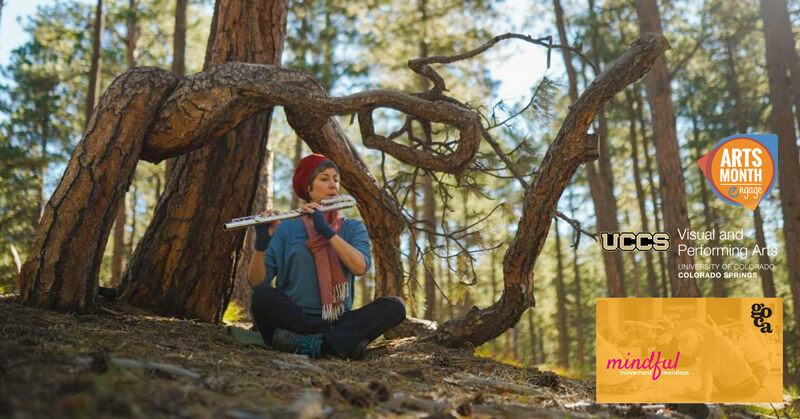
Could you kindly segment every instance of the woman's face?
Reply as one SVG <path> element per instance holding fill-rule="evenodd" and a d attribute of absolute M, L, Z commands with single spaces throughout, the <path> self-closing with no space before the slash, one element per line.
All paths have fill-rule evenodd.
<path fill-rule="evenodd" d="M 321 201 L 338 195 L 340 183 L 339 175 L 335 168 L 329 167 L 318 174 L 313 180 L 310 189 L 309 195 L 312 202 L 320 203 Z"/>

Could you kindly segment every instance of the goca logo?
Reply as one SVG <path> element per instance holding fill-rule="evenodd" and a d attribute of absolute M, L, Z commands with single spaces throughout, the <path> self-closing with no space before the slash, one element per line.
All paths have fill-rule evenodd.
<path fill-rule="evenodd" d="M 699 159 L 697 163 L 705 175 L 711 188 L 719 198 L 732 205 L 743 206 L 751 210 L 755 209 L 761 200 L 774 186 L 778 168 L 777 155 L 777 135 L 771 134 L 750 134 L 748 135 L 734 135 L 721 140 L 709 153 Z"/>

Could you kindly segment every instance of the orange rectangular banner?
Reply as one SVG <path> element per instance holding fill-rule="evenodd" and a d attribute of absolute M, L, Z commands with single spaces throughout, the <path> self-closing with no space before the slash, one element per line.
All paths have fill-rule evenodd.
<path fill-rule="evenodd" d="M 781 298 L 597 298 L 596 303 L 596 395 L 598 403 L 762 403 L 782 401 L 783 313 Z"/>

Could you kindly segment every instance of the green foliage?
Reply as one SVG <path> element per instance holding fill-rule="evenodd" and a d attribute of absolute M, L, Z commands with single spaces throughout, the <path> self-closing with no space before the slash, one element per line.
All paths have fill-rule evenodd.
<path fill-rule="evenodd" d="M 8 66 L 1 71 L 8 83 L 0 86 L 0 285 L 13 290 L 15 271 L 9 247 L 13 244 L 25 261 L 39 216 L 49 195 L 55 187 L 74 148 L 81 136 L 85 125 L 85 103 L 91 52 L 91 36 L 93 32 L 94 8 L 85 2 L 59 1 L 51 5 L 40 7 L 24 26 L 31 40 L 12 51 Z M 139 29 L 135 57 L 137 65 L 153 65 L 168 69 L 171 63 L 172 27 L 174 20 L 174 2 L 165 0 L 139 2 L 136 10 L 130 11 L 127 0 L 107 1 L 105 30 L 103 37 L 101 91 L 117 76 L 128 69 L 125 19 L 133 14 L 138 19 Z M 206 10 L 193 5 L 190 9 L 187 33 L 187 71 L 198 71 L 201 67 L 210 20 Z M 129 207 L 133 207 L 138 215 L 139 232 L 129 231 L 137 241 L 150 217 L 155 201 L 154 175 L 163 176 L 163 168 L 142 163 L 138 168 L 132 189 L 137 189 L 136 182 L 149 182 L 146 193 L 141 193 Z M 108 278 L 108 264 L 101 269 L 101 278 Z M 131 240 L 127 247 L 132 247 L 135 242 Z"/>
<path fill-rule="evenodd" d="M 222 319 L 224 323 L 231 323 L 241 321 L 247 317 L 246 310 L 241 307 L 234 301 L 230 301 L 226 309 Z"/>

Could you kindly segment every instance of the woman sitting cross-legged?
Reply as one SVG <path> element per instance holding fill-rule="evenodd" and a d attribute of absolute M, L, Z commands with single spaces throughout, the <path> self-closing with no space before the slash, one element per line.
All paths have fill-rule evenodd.
<path fill-rule="evenodd" d="M 336 211 L 320 212 L 321 201 L 339 195 L 339 170 L 333 162 L 321 154 L 313 154 L 302 159 L 293 176 L 293 191 L 307 202 L 298 209 L 305 214 L 298 218 L 256 226 L 256 251 L 249 268 L 248 279 L 253 290 L 251 311 L 256 325 L 266 344 L 283 351 L 304 354 L 316 359 L 326 353 L 352 359 L 363 359 L 366 345 L 405 319 L 405 305 L 400 297 L 381 297 L 356 310 L 352 310 L 354 282 L 354 276 L 365 274 L 371 266 L 370 243 L 366 228 L 361 220 L 344 218 Z M 260 215 L 271 215 L 277 211 L 266 211 Z M 276 278 L 275 287 L 269 284 Z"/>

